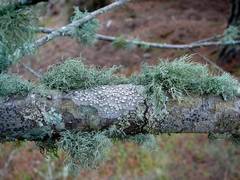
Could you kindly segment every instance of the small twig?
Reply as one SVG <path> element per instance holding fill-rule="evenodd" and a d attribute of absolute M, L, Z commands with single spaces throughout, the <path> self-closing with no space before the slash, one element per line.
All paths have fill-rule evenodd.
<path fill-rule="evenodd" d="M 204 47 L 217 46 L 235 45 L 236 45 L 240 44 L 240 40 L 228 42 L 215 41 L 211 41 L 201 40 L 205 42 L 198 42 L 200 43 L 195 42 L 188 44 L 176 44 L 158 43 L 149 42 L 143 41 L 133 40 L 129 40 L 125 39 L 126 43 L 131 43 L 138 46 L 145 46 L 151 48 L 171 49 L 192 49 Z M 105 41 L 109 41 L 112 42 L 116 40 L 117 38 L 117 37 L 102 35 L 101 34 L 97 34 L 97 39 Z"/>
<path fill-rule="evenodd" d="M 33 69 L 29 66 L 25 64 L 20 62 L 21 65 L 35 76 L 40 79 L 42 76 L 41 74 Z"/>
<path fill-rule="evenodd" d="M 197 44 L 205 42 L 218 41 L 225 36 L 223 35 L 217 35 L 203 39 L 193 42 L 191 43 L 193 44 Z"/>
<path fill-rule="evenodd" d="M 206 62 L 214 67 L 222 73 L 226 73 L 226 71 L 224 70 L 219 66 L 212 61 L 206 57 L 197 52 L 193 49 L 190 49 L 191 51 L 200 57 Z"/>
<path fill-rule="evenodd" d="M 47 35 L 37 40 L 34 45 L 35 47 L 36 48 L 37 48 L 45 44 L 51 40 L 55 38 L 60 36 L 64 36 L 65 34 L 69 34 L 73 29 L 77 28 L 83 24 L 104 13 L 106 13 L 126 4 L 126 3 L 131 0 L 119 0 L 109 5 L 92 12 L 87 15 L 81 19 L 79 20 L 77 20 L 67 25 L 53 31 Z"/>

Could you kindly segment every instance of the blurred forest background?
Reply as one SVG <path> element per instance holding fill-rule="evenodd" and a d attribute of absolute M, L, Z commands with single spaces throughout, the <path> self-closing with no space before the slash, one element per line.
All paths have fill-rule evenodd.
<path fill-rule="evenodd" d="M 77 179 L 198 179 L 240 179 L 240 149 L 231 143 L 221 140 L 217 140 L 213 142 L 209 142 L 207 135 L 197 134 L 184 134 L 178 135 L 172 134 L 170 135 L 161 135 L 157 138 L 158 146 L 155 150 L 144 149 L 132 143 L 116 143 L 108 160 L 98 168 L 93 170 L 82 170 Z M 98 18 L 101 24 L 99 32 L 106 35 L 132 37 L 151 42 L 163 42 L 175 44 L 188 43 L 202 39 L 222 33 L 226 27 L 230 8 L 229 0 L 203 0 L 199 1 L 187 0 L 138 0 L 118 10 L 108 14 L 103 15 Z M 105 42 L 98 42 L 91 47 L 84 47 L 72 39 L 65 37 L 55 40 L 42 47 L 34 56 L 25 57 L 23 63 L 41 73 L 46 71 L 51 65 L 63 62 L 68 57 L 74 57 L 81 56 L 86 59 L 85 63 L 96 65 L 101 67 L 105 66 L 120 65 L 123 67 L 121 73 L 128 75 L 139 70 L 141 63 L 146 62 L 153 64 L 157 62 L 160 58 L 173 58 L 191 52 L 187 50 L 137 49 L 120 49 L 113 47 L 111 43 Z M 8 143 L 0 146 L 0 179 L 22 180 L 39 179 L 74 179 L 68 173 L 64 164 L 61 152 L 59 155 L 59 159 L 52 157 L 45 159 L 34 144 L 22 142 L 20 143 Z M 55 28 L 68 23 L 73 11 L 73 6 L 78 6 L 83 9 L 91 11 L 109 3 L 108 0 L 52 0 L 47 7 L 38 8 L 42 15 L 41 22 L 44 26 Z M 212 47 L 199 49 L 196 51 L 212 60 L 217 61 L 220 49 Z M 21 64 L 17 64 L 10 71 L 20 74 L 27 79 L 36 80 L 34 76 Z M 236 76 L 240 75 L 240 69 L 237 65 L 223 67 Z M 195 54 L 193 59 L 206 65 L 206 62 L 199 56 Z"/>

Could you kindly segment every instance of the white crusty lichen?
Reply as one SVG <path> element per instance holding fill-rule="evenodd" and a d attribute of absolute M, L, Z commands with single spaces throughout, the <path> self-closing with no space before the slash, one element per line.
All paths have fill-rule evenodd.
<path fill-rule="evenodd" d="M 109 85 L 97 87 L 89 90 L 76 91 L 71 94 L 71 98 L 76 105 L 81 106 L 90 106 L 96 108 L 98 111 L 98 115 L 103 118 L 107 118 L 111 119 L 118 118 L 132 110 L 136 110 L 139 103 L 143 103 L 144 99 L 145 98 L 141 95 L 144 90 L 142 86 L 137 86 L 129 84 L 127 85 L 121 85 L 109 86 Z"/>

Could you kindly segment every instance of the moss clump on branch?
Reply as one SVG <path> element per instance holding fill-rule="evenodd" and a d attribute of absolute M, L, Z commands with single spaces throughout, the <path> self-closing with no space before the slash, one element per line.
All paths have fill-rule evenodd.
<path fill-rule="evenodd" d="M 74 29 L 71 33 L 73 37 L 74 37 L 78 40 L 85 45 L 89 45 L 93 44 L 96 40 L 96 33 L 98 29 L 99 25 L 99 23 L 97 19 L 93 19 L 89 21 L 88 21 L 78 28 L 74 28 Z M 83 12 L 81 11 L 77 8 L 75 8 L 74 14 L 71 20 L 73 22 L 79 20 L 83 18 L 89 14 L 88 12 Z"/>
<path fill-rule="evenodd" d="M 44 76 L 42 80 L 42 83 L 46 85 L 48 87 L 52 89 L 57 89 L 66 91 L 69 90 L 80 89 L 84 89 L 102 85 L 110 85 L 124 83 L 125 79 L 121 77 L 119 77 L 113 74 L 119 69 L 115 67 L 107 69 L 101 69 L 101 70 L 94 67 L 88 67 L 84 65 L 81 59 L 68 59 L 70 60 L 66 60 L 63 64 L 55 66 L 49 69 L 49 70 Z"/>
<path fill-rule="evenodd" d="M 170 62 L 162 61 L 156 66 L 151 66 L 145 65 L 139 75 L 134 75 L 131 80 L 134 84 L 141 85 L 145 86 L 146 90 L 146 95 L 153 103 L 156 108 L 156 112 L 161 111 L 168 99 L 168 97 L 175 99 L 179 101 L 187 95 L 195 94 L 200 95 L 218 95 L 222 96 L 225 100 L 230 99 L 236 96 L 237 92 L 237 88 L 239 85 L 238 81 L 233 78 L 228 74 L 224 74 L 220 76 L 215 76 L 211 75 L 207 67 L 200 64 L 195 63 L 191 62 L 191 56 L 184 56 L 174 60 Z"/>
<path fill-rule="evenodd" d="M 13 6 L 10 4 L 7 9 L 4 5 L 4 7 L 0 8 L 0 72 L 2 72 L 7 69 L 10 65 L 14 63 L 24 54 L 25 54 L 29 53 L 33 51 L 33 49 L 31 45 L 35 39 L 35 36 L 34 27 L 37 27 L 37 19 L 34 14 L 32 10 L 29 8 L 23 7 L 19 9 L 16 9 L 13 4 Z"/>
<path fill-rule="evenodd" d="M 100 132 L 74 132 L 66 131 L 65 133 L 64 131 L 62 138 L 59 142 L 58 144 L 59 148 L 66 152 L 68 157 L 69 157 L 68 161 L 73 168 L 94 168 L 101 162 L 107 158 L 107 155 L 110 150 L 112 145 L 111 140 L 102 133 Z"/>
<path fill-rule="evenodd" d="M 0 74 L 0 96 L 4 97 L 14 95 L 23 95 L 29 92 L 33 87 L 31 83 L 27 81 L 22 79 L 18 76 L 16 75 L 4 74 Z"/>
<path fill-rule="evenodd" d="M 118 49 L 123 48 L 128 48 L 128 42 L 127 42 L 125 37 L 124 36 L 120 36 L 116 38 L 112 43 L 113 46 Z"/>

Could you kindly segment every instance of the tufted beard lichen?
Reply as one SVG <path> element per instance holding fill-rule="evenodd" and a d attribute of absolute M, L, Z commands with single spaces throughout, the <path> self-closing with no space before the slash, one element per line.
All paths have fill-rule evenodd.
<path fill-rule="evenodd" d="M 118 69 L 117 67 L 114 67 L 107 69 L 106 68 L 100 69 L 93 67 L 89 67 L 85 65 L 82 61 L 82 58 L 73 58 L 75 59 L 70 59 L 66 60 L 63 64 L 54 66 L 48 70 L 48 72 L 43 76 L 42 81 L 43 84 L 52 89 L 58 89 L 64 91 L 80 89 L 85 89 L 103 85 L 108 85 L 121 84 L 125 82 L 126 80 L 125 78 L 115 75 L 115 74 Z"/>
<path fill-rule="evenodd" d="M 86 169 L 91 168 L 95 168 L 103 161 L 107 159 L 107 156 L 111 148 L 112 144 L 111 140 L 102 133 L 100 132 L 73 132 L 67 131 L 65 132 L 64 132 L 62 137 L 58 143 L 58 147 L 64 151 L 67 155 L 67 161 L 73 169 L 76 168 L 82 168 Z"/>
<path fill-rule="evenodd" d="M 80 42 L 85 45 L 89 45 L 93 44 L 96 40 L 96 33 L 98 29 L 99 25 L 99 23 L 97 19 L 93 19 L 85 23 L 81 26 L 77 28 L 76 28 L 71 32 L 72 36 L 76 38 Z M 76 21 L 83 18 L 90 13 L 86 12 L 83 12 L 78 9 L 80 8 L 75 7 L 74 10 L 74 14 L 72 18 L 71 19 L 72 22 Z"/>
<path fill-rule="evenodd" d="M 24 95 L 31 91 L 33 89 L 33 85 L 29 82 L 20 78 L 19 76 L 15 75 L 5 74 L 1 74 L 0 72 L 0 97 L 5 97 L 13 95 Z"/>
<path fill-rule="evenodd" d="M 131 77 L 131 82 L 137 85 L 143 85 L 145 88 L 145 94 L 148 99 L 152 102 L 156 110 L 156 114 L 158 114 L 165 109 L 165 106 L 169 98 L 180 101 L 186 96 L 195 95 L 212 95 L 221 96 L 224 100 L 228 100 L 234 98 L 237 94 L 238 89 L 239 85 L 238 81 L 230 75 L 226 73 L 219 76 L 215 76 L 211 74 L 206 66 L 196 63 L 191 62 L 191 56 L 186 55 L 168 62 L 161 60 L 160 63 L 155 66 L 144 65 L 140 73 Z"/>

